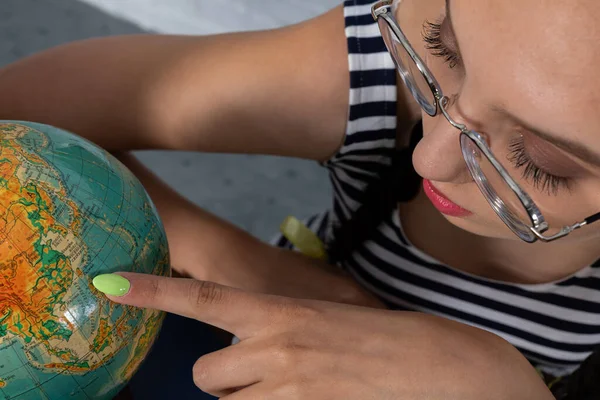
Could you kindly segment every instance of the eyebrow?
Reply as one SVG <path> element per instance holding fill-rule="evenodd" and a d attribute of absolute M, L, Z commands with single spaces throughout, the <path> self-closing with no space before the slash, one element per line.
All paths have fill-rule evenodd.
<path fill-rule="evenodd" d="M 590 164 L 600 167 L 600 154 L 596 153 L 581 143 L 564 138 L 558 135 L 536 129 L 524 121 L 510 113 L 505 109 L 498 107 L 492 107 L 492 110 L 504 116 L 533 134 L 563 150 Z M 446 0 L 446 19 L 450 28 L 450 32 L 453 37 L 457 52 L 460 56 L 460 50 L 459 42 L 456 36 L 451 15 L 451 0 Z"/>

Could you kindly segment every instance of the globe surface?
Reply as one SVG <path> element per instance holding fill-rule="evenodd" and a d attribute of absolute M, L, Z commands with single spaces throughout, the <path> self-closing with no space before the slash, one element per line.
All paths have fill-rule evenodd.
<path fill-rule="evenodd" d="M 119 271 L 132 271 L 166 276 L 170 275 L 168 248 L 165 233 L 154 206 L 141 184 L 129 170 L 107 152 L 75 135 L 49 126 L 25 122 L 0 121 L 0 399 L 37 400 L 111 399 L 120 391 L 145 358 L 157 335 L 164 316 L 161 312 L 118 305 L 109 301 L 92 286 L 91 281 L 98 274 Z"/>

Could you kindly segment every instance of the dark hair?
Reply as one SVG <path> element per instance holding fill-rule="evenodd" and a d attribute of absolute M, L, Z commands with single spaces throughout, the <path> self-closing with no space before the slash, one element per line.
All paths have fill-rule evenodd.
<path fill-rule="evenodd" d="M 348 258 L 354 250 L 358 249 L 361 244 L 370 239 L 384 220 L 395 210 L 398 203 L 409 201 L 418 194 L 421 179 L 414 169 L 412 161 L 412 154 L 416 145 L 422 137 L 422 123 L 418 123 L 413 129 L 409 146 L 403 149 L 398 149 L 393 151 L 390 165 L 383 168 L 379 172 L 376 179 L 369 184 L 363 195 L 364 199 L 361 205 L 351 218 L 333 227 L 333 242 L 328 245 L 329 258 L 332 263 L 339 264 Z M 560 380 L 550 387 L 557 400 L 600 400 L 600 346 L 598 346 L 590 357 L 571 375 Z"/>

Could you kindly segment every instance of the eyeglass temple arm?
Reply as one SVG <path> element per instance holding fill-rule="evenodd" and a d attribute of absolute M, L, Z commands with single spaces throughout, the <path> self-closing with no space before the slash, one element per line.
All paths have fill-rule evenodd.
<path fill-rule="evenodd" d="M 539 239 L 545 242 L 550 242 L 563 237 L 575 230 L 600 220 L 600 212 L 588 217 L 581 222 L 570 226 L 564 227 L 561 231 L 554 235 L 548 236 L 543 235 L 543 233 L 532 227 L 531 230 L 535 235 Z"/>
<path fill-rule="evenodd" d="M 599 220 L 600 220 L 600 212 L 597 213 L 588 217 L 584 220 L 586 224 L 587 225 L 588 225 Z"/>

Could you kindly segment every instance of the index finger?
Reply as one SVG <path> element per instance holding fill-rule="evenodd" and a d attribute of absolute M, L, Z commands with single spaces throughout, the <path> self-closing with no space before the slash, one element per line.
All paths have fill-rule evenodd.
<path fill-rule="evenodd" d="M 169 278 L 143 274 L 131 273 L 117 273 L 119 274 L 101 275 L 94 279 L 94 285 L 99 290 L 105 293 L 109 299 L 118 303 L 141 307 L 161 310 L 201 321 L 232 333 L 242 339 L 250 337 L 273 322 L 275 297 L 266 295 L 247 292 L 210 282 L 179 278 Z M 103 289 L 103 281 L 121 282 L 123 295 L 119 296 L 111 295 L 109 290 Z M 279 298 L 284 303 L 286 298 Z"/>

